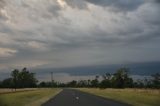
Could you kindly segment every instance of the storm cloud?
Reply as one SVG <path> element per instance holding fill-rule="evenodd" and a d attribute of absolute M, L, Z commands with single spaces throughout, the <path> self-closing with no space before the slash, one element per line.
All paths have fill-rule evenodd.
<path fill-rule="evenodd" d="M 105 7 L 112 7 L 113 10 L 122 11 L 133 11 L 140 7 L 145 1 L 146 0 L 133 0 L 135 1 L 131 0 L 115 0 L 117 1 L 113 0 L 85 0 L 96 5 L 102 6 Z"/>
<path fill-rule="evenodd" d="M 0 0 L 0 73 L 17 68 L 27 67 L 34 68 L 58 68 L 101 65 L 116 64 L 123 64 L 141 62 L 149 62 L 160 61 L 160 19 L 160 5 L 158 0 Z"/>

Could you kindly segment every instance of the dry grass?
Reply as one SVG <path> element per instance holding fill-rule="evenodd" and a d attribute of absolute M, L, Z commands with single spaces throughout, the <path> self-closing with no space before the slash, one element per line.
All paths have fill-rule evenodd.
<path fill-rule="evenodd" d="M 135 106 L 160 106 L 160 90 L 156 89 L 96 89 L 81 88 L 83 89 L 79 89 L 79 90 L 93 94 L 107 98 L 123 102 L 134 105 Z"/>
<path fill-rule="evenodd" d="M 0 94 L 0 106 L 41 106 L 41 104 L 42 104 L 48 100 L 52 97 L 59 93 L 62 90 L 60 89 L 53 89 L 49 88 L 51 89 L 43 88 L 45 89 L 41 89 L 31 90 L 29 88 L 29 92 L 27 88 L 27 93 L 26 91 L 24 92 L 22 91 L 11 93 Z"/>
<path fill-rule="evenodd" d="M 7 89 L 0 89 L 0 94 L 8 93 L 19 92 L 26 91 L 37 90 L 37 88 L 28 88 L 20 89 L 16 89 L 16 92 L 15 89 L 11 89 L 5 88 Z"/>

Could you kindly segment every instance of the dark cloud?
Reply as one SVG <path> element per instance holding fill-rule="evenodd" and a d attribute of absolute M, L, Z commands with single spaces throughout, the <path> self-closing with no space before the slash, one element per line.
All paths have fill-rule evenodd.
<path fill-rule="evenodd" d="M 95 67 L 102 64 L 112 64 L 134 62 L 159 61 L 160 57 L 160 50 L 159 45 L 160 33 L 159 28 L 160 30 L 160 8 L 158 2 L 146 0 L 67 0 L 58 2 L 55 0 L 25 0 L 21 3 L 17 0 L 8 0 L 7 2 L 8 4 L 1 0 L 0 3 L 0 9 L 2 10 L 0 14 L 0 69 L 3 68 L 5 69 L 9 67 L 14 68 L 26 66 L 27 67 L 39 67 L 46 68 L 51 67 L 51 69 L 67 67 L 72 67 L 69 69 L 75 70 L 80 73 L 81 70 L 89 69 L 88 67 L 82 68 L 78 68 L 80 67 L 92 65 L 91 71 Z M 118 13 L 111 11 L 110 10 L 118 11 Z M 122 13 L 126 11 L 126 14 Z M 94 73 L 93 74 L 99 73 L 98 72 Z M 63 2 L 65 2 L 63 6 Z"/>
<path fill-rule="evenodd" d="M 85 1 L 86 0 L 65 0 L 65 1 L 70 7 L 74 8 L 83 9 L 87 9 L 87 5 Z"/>
<path fill-rule="evenodd" d="M 133 11 L 138 8 L 141 4 L 143 4 L 145 0 L 85 0 L 96 5 L 97 5 L 105 7 L 109 6 L 110 7 L 114 10 L 119 11 Z"/>
<path fill-rule="evenodd" d="M 160 3 L 160 0 L 154 0 L 156 4 L 157 3 Z"/>
<path fill-rule="evenodd" d="M 130 73 L 133 75 L 151 75 L 151 74 L 159 72 L 160 64 L 159 60 L 154 62 L 150 62 L 134 63 L 122 64 L 106 65 L 96 65 L 92 66 L 94 65 L 86 66 L 73 67 L 57 68 L 41 68 L 33 69 L 34 72 L 38 72 L 42 74 L 50 73 L 51 71 L 55 73 L 67 73 L 71 75 L 77 75 L 75 76 L 86 75 L 98 75 L 105 74 L 107 72 L 112 73 L 116 72 L 116 70 L 120 67 L 126 67 L 130 68 Z M 45 69 L 45 73 L 44 71 Z M 151 70 L 153 71 L 150 71 Z"/>

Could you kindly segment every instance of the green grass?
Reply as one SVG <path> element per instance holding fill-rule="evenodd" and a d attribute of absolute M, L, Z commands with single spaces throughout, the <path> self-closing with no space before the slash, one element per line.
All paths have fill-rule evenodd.
<path fill-rule="evenodd" d="M 0 94 L 0 106 L 39 106 L 48 100 L 52 97 L 57 94 L 62 90 L 60 89 L 49 89 L 45 88 L 47 89 L 39 89 L 31 91 L 18 92 L 14 93 L 2 94 Z"/>
<path fill-rule="evenodd" d="M 96 95 L 111 99 L 118 101 L 119 101 L 130 104 L 134 106 L 160 106 L 160 90 L 144 89 L 102 89 L 86 88 L 80 88 L 82 89 L 78 89 L 84 92 L 86 92 Z"/>

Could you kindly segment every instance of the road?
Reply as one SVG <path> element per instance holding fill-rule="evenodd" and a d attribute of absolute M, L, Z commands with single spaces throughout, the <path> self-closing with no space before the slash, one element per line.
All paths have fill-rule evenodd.
<path fill-rule="evenodd" d="M 101 97 L 97 96 L 82 92 L 77 90 L 69 89 L 64 89 L 63 91 L 56 96 L 54 97 L 44 104 L 41 106 L 130 106 L 130 105 L 123 103 L 117 102 L 109 99 L 105 99 Z"/>

